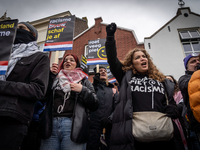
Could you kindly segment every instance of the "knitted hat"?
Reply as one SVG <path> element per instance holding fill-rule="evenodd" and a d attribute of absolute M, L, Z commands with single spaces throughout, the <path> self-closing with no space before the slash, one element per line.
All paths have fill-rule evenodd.
<path fill-rule="evenodd" d="M 190 58 L 199 56 L 195 53 L 191 53 L 193 54 L 190 54 L 183 59 L 185 68 L 187 71 L 187 64 L 190 59 Z"/>
<path fill-rule="evenodd" d="M 35 33 L 36 41 L 38 37 L 38 31 L 34 28 L 36 27 L 34 27 L 30 24 L 26 22 L 20 22 L 17 24 L 24 24 L 31 32 Z"/>
<path fill-rule="evenodd" d="M 99 66 L 99 69 L 104 68 L 107 72 L 106 67 L 103 66 Z M 96 67 L 92 70 L 94 70 L 94 73 L 96 73 Z"/>

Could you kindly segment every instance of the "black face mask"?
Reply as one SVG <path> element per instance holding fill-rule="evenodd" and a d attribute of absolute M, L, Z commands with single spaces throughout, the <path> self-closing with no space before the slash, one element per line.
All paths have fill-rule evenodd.
<path fill-rule="evenodd" d="M 28 43 L 36 40 L 36 37 L 30 32 L 26 30 L 23 29 L 19 29 L 18 27 L 17 32 L 15 39 L 14 44 L 23 43 L 27 44 Z"/>

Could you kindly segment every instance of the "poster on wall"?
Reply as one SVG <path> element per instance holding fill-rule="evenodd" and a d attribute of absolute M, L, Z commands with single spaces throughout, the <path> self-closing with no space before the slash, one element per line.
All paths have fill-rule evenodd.
<path fill-rule="evenodd" d="M 0 21 L 0 75 L 5 75 L 7 70 L 9 58 L 11 53 L 12 46 L 14 41 L 17 28 L 18 22 L 18 20 L 16 19 L 14 20 L 10 20 Z"/>
<path fill-rule="evenodd" d="M 107 57 L 105 49 L 105 43 L 106 39 L 99 39 L 95 40 L 90 40 L 88 43 L 88 50 L 87 65 L 105 64 L 109 64 L 107 62 Z"/>
<path fill-rule="evenodd" d="M 57 51 L 72 50 L 73 44 L 74 27 L 75 23 L 75 16 L 68 16 L 66 17 L 56 18 L 50 19 L 47 32 L 46 40 L 44 46 L 44 51 Z"/>

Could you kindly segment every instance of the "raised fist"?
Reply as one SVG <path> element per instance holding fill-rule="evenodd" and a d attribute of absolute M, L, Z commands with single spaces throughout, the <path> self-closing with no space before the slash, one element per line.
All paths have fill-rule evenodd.
<path fill-rule="evenodd" d="M 106 26 L 107 37 L 108 36 L 114 36 L 115 30 L 116 32 L 116 27 L 117 27 L 115 23 L 112 23 Z"/>

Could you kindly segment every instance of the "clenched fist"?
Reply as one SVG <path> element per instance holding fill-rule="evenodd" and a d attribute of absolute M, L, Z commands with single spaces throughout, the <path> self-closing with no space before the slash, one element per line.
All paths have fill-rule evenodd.
<path fill-rule="evenodd" d="M 114 34 L 116 30 L 117 27 L 115 23 L 112 23 L 106 26 L 107 37 L 108 36 L 114 36 Z"/>

